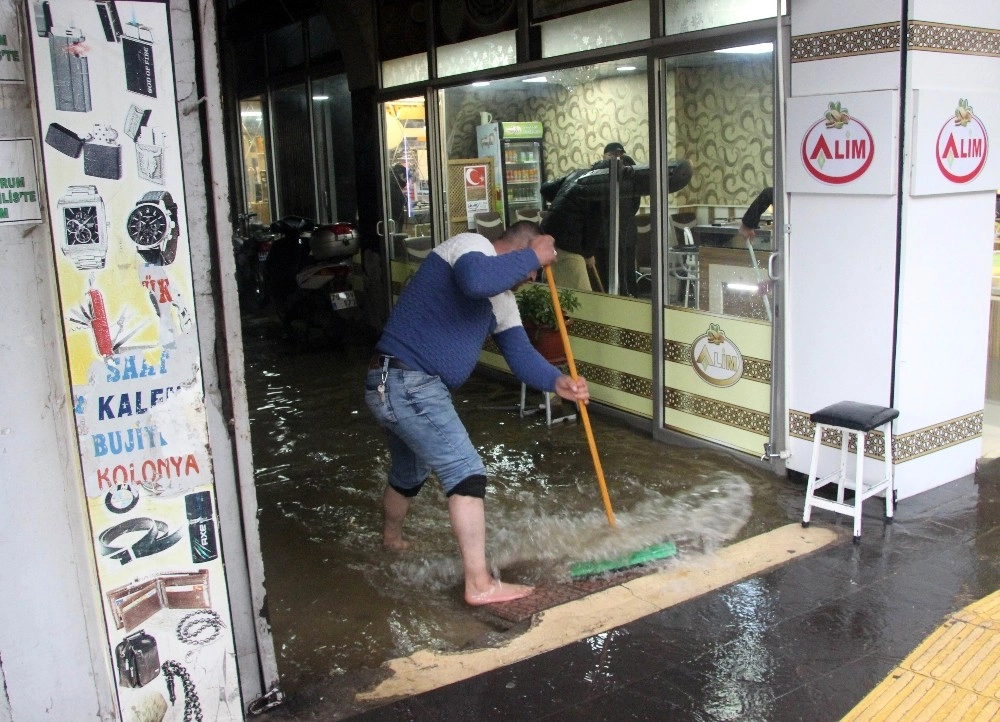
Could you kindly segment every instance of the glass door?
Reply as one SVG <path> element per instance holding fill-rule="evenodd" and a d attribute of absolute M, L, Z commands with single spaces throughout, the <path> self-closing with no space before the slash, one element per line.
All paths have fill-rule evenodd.
<path fill-rule="evenodd" d="M 434 245 L 431 215 L 431 188 L 429 166 L 426 105 L 423 96 L 396 100 L 382 104 L 385 176 L 383 207 L 385 211 L 378 228 L 389 249 L 389 258 L 393 262 L 392 275 L 393 295 L 397 295 L 402 286 Z"/>
<path fill-rule="evenodd" d="M 769 44 L 682 56 L 661 61 L 668 158 L 692 163 L 689 183 L 667 195 L 660 224 L 664 343 L 663 426 L 759 455 L 770 438 L 774 289 L 767 270 L 777 249 L 773 225 L 773 188 L 775 179 L 774 100 L 774 61 Z"/>
<path fill-rule="evenodd" d="M 253 222 L 269 226 L 271 219 L 268 178 L 268 158 L 262 98 L 257 97 L 240 100 L 241 141 L 243 161 L 244 195 L 246 202 L 245 212 L 250 214 Z"/>

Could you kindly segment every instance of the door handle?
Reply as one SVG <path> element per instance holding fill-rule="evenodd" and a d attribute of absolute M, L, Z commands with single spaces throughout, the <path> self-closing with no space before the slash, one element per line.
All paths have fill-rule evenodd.
<path fill-rule="evenodd" d="M 773 253 L 769 256 L 767 264 L 768 276 L 771 280 L 779 280 L 778 276 L 775 274 L 774 267 L 775 260 L 778 256 L 778 253 Z"/>

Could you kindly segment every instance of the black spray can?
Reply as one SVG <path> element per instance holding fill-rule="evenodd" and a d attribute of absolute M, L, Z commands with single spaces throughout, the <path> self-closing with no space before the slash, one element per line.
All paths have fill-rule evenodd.
<path fill-rule="evenodd" d="M 218 557 L 218 550 L 211 494 L 208 490 L 189 494 L 185 496 L 186 511 L 189 527 L 189 533 L 192 559 L 194 563 L 203 563 L 211 561 Z"/>

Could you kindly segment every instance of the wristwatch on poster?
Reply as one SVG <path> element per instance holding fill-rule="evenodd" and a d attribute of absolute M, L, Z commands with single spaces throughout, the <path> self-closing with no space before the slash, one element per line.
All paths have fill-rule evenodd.
<path fill-rule="evenodd" d="M 59 199 L 57 205 L 63 228 L 62 253 L 80 270 L 102 269 L 105 265 L 108 249 L 108 234 L 104 201 L 98 193 L 96 186 L 88 185 L 71 185 L 64 196 Z"/>
<path fill-rule="evenodd" d="M 176 257 L 179 228 L 178 209 L 169 192 L 163 191 L 150 191 L 141 197 L 127 219 L 127 232 L 136 246 L 138 254 L 146 263 L 154 265 L 170 265 Z"/>

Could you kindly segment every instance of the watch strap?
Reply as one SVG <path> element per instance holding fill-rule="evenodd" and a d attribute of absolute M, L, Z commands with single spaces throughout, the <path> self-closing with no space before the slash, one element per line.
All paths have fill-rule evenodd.
<path fill-rule="evenodd" d="M 168 191 L 149 191 L 142 196 L 137 204 L 150 203 L 157 204 L 162 202 L 167 211 L 171 225 L 168 237 L 161 248 L 137 249 L 138 254 L 146 263 L 154 265 L 169 265 L 175 260 L 177 249 L 179 233 L 178 207 Z"/>

